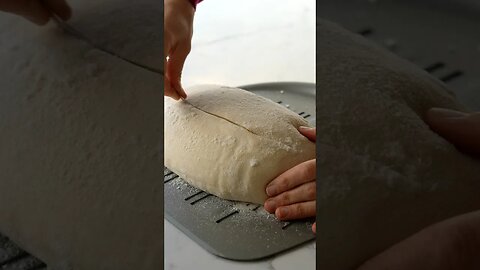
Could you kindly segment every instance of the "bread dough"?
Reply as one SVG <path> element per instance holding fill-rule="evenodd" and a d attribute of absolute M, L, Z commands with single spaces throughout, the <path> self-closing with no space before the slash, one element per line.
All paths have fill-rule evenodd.
<path fill-rule="evenodd" d="M 13 15 L 0 13 L 0 89 L 0 232 L 27 251 L 46 263 L 49 269 L 91 270 L 96 269 L 163 269 L 163 211 L 162 154 L 162 125 L 163 101 L 161 76 L 139 68 L 95 49 L 84 42 L 62 32 L 53 24 L 39 27 Z M 109 27 L 119 21 L 130 22 L 132 26 L 158 31 L 161 22 L 145 25 L 131 17 L 126 18 L 122 13 L 113 12 L 100 18 L 101 25 L 91 24 L 92 29 L 105 27 L 119 35 L 130 36 L 138 31 L 125 32 L 122 28 Z M 74 7 L 75 22 L 90 18 L 84 10 L 79 1 L 69 1 Z M 112 6 L 101 5 L 102 11 L 116 10 L 129 0 L 109 1 Z M 163 59 L 162 55 L 150 51 L 149 58 Z M 123 47 L 127 53 L 128 42 L 111 47 Z M 152 5 L 157 5 L 161 15 L 161 3 L 151 0 Z M 144 51 L 149 52 L 150 43 L 144 42 Z"/>
<path fill-rule="evenodd" d="M 317 116 L 319 153 L 317 170 L 320 175 L 318 179 L 317 226 L 318 230 L 317 251 L 317 269 L 353 269 L 372 256 L 427 226 L 444 219 L 480 208 L 480 162 L 460 152 L 451 144 L 431 130 L 422 118 L 430 107 L 440 107 L 465 110 L 447 89 L 444 84 L 410 63 L 373 44 L 362 37 L 351 33 L 332 23 L 317 19 L 317 105 Z"/>
<path fill-rule="evenodd" d="M 184 101 L 177 102 L 169 98 L 165 98 L 165 165 L 194 186 L 225 199 L 257 203 L 263 203 L 266 198 L 265 187 L 274 178 L 283 172 L 304 161 L 315 158 L 315 145 L 297 131 L 299 126 L 308 126 L 308 122 L 297 114 L 272 101 L 241 89 L 214 85 L 195 86 L 187 90 L 188 98 Z"/>

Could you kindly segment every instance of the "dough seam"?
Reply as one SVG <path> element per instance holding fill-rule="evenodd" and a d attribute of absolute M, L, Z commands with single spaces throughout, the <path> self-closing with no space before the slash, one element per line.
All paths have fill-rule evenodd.
<path fill-rule="evenodd" d="M 183 100 L 183 102 L 185 102 L 190 105 L 194 108 L 210 115 L 217 117 L 226 121 L 232 124 L 242 128 L 251 133 L 257 136 L 259 135 L 243 126 L 232 121 L 226 118 L 204 110 L 199 108 L 186 100 Z"/>

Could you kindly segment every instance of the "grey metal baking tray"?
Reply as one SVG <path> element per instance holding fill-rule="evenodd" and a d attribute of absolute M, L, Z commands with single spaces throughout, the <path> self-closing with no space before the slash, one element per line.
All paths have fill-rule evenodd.
<path fill-rule="evenodd" d="M 7 238 L 0 234 L 0 269 L 5 270 L 46 270 L 46 265 L 42 262 L 21 249 Z"/>
<path fill-rule="evenodd" d="M 315 234 L 311 231 L 312 219 L 287 222 L 278 221 L 275 217 L 264 210 L 263 206 L 224 200 L 195 188 L 188 184 L 165 167 L 164 176 L 164 188 L 165 218 L 196 242 L 211 253 L 224 258 L 235 260 L 254 260 L 264 258 L 299 245 L 315 238 Z M 240 86 L 240 88 L 251 91 L 268 98 L 296 112 L 315 125 L 315 84 L 305 83 L 286 82 L 284 83 L 269 83 Z"/>

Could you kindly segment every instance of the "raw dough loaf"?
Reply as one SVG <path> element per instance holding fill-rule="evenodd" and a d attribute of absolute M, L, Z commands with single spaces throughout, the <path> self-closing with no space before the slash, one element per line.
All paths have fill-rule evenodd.
<path fill-rule="evenodd" d="M 318 162 L 319 180 L 317 263 L 318 269 L 334 269 L 338 270 L 353 269 L 364 261 L 399 241 L 427 226 L 443 219 L 480 208 L 480 162 L 460 152 L 451 144 L 430 129 L 422 119 L 430 107 L 443 107 L 455 109 L 464 109 L 441 82 L 415 66 L 374 45 L 360 36 L 351 33 L 334 24 L 317 19 L 317 30 L 317 114 L 319 157 Z"/>
<path fill-rule="evenodd" d="M 95 49 L 88 44 L 61 31 L 53 24 L 41 28 L 13 15 L 0 13 L 0 232 L 48 265 L 49 270 L 89 270 L 130 269 L 155 270 L 163 268 L 163 210 L 162 155 L 162 77 Z M 140 33 L 161 31 L 162 4 L 156 0 L 142 0 L 140 6 L 148 9 L 126 18 L 124 12 L 134 2 L 126 0 L 112 1 L 96 1 L 105 17 L 88 16 L 88 11 L 96 10 L 91 3 L 86 11 L 81 4 L 84 0 L 69 1 L 74 9 L 74 24 L 89 25 L 89 30 L 108 29 L 112 36 L 130 37 Z M 163 59 L 161 45 L 156 52 L 148 37 L 138 37 L 143 43 L 142 51 L 152 59 Z M 129 56 L 131 42 L 116 43 L 117 39 L 112 38 L 104 41 L 112 49 L 124 48 L 120 52 L 125 56 Z M 146 23 L 142 16 L 150 12 L 156 16 L 157 23 Z M 130 24 L 129 32 L 117 26 L 124 24 Z M 97 18 L 96 23 L 88 23 L 93 18 Z M 141 45 L 135 41 L 134 47 Z"/>
<path fill-rule="evenodd" d="M 304 161 L 315 158 L 315 145 L 297 131 L 298 126 L 308 126 L 307 121 L 295 113 L 274 102 L 244 90 L 221 86 L 206 85 L 189 88 L 187 101 L 176 102 L 169 98 L 165 98 L 165 165 L 194 186 L 223 198 L 227 199 L 257 203 L 262 203 L 266 200 L 265 185 L 281 173 Z"/>
<path fill-rule="evenodd" d="M 162 31 L 163 27 L 158 27 L 162 19 L 159 14 L 163 14 L 163 5 L 157 1 L 151 0 L 138 0 L 134 1 L 120 0 L 71 0 L 67 2 L 71 5 L 74 15 L 68 22 L 69 25 L 80 31 L 91 40 L 102 47 L 136 63 L 146 66 L 153 69 L 163 69 L 163 38 Z"/>

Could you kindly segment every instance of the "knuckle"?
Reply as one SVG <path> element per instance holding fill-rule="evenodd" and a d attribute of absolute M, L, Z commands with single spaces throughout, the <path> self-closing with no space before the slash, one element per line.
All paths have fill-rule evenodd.
<path fill-rule="evenodd" d="M 287 192 L 285 192 L 281 194 L 280 197 L 280 203 L 284 204 L 288 204 L 290 202 L 291 198 L 290 194 Z"/>
<path fill-rule="evenodd" d="M 315 177 L 316 173 L 316 166 L 315 162 L 308 162 L 306 163 L 305 164 L 305 172 L 306 176 L 311 177 Z"/>
<path fill-rule="evenodd" d="M 184 37 L 179 40 L 179 45 L 183 51 L 184 50 L 187 51 L 187 50 L 191 50 L 192 45 L 191 44 L 191 39 L 188 37 Z"/>
<path fill-rule="evenodd" d="M 286 178 L 282 178 L 278 185 L 279 190 L 284 191 L 289 190 L 290 188 L 290 184 L 291 180 L 289 178 L 285 177 Z"/>
<path fill-rule="evenodd" d="M 310 198 L 315 198 L 316 196 L 316 186 L 315 184 L 310 186 L 309 187 L 307 190 L 307 196 Z"/>
<path fill-rule="evenodd" d="M 191 42 L 190 41 L 186 41 L 185 48 L 187 52 L 190 52 L 192 48 Z"/>
<path fill-rule="evenodd" d="M 300 204 L 296 204 L 295 207 L 296 218 L 297 217 L 303 217 L 305 215 L 305 211 L 304 207 Z"/>
<path fill-rule="evenodd" d="M 275 185 L 277 185 L 281 183 L 283 177 L 281 174 L 279 175 L 274 178 L 269 182 L 268 186 Z"/>

